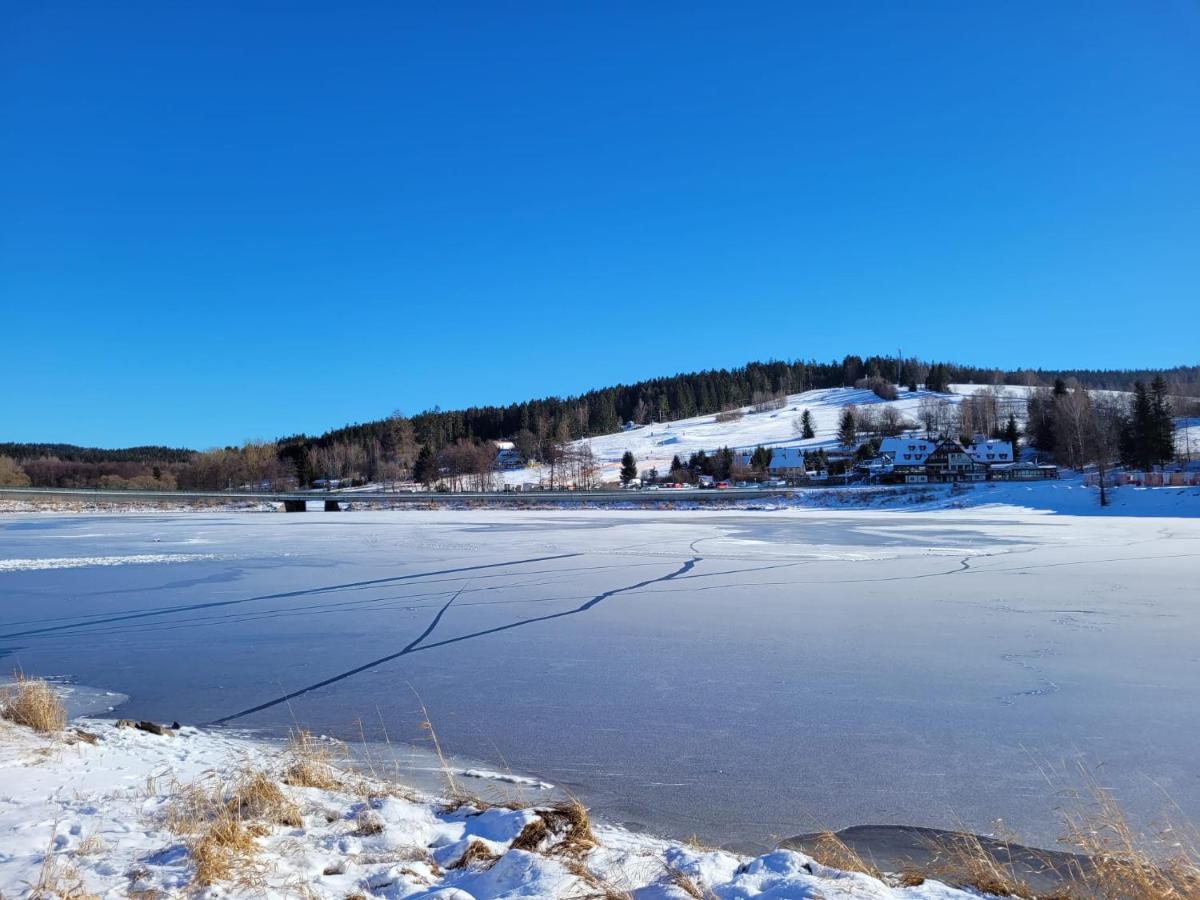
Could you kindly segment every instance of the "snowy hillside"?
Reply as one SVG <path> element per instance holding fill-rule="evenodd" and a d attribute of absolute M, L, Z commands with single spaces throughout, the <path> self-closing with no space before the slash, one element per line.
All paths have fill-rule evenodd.
<path fill-rule="evenodd" d="M 627 449 L 633 453 L 640 473 L 653 468 L 665 476 L 675 455 L 686 462 L 690 455 L 702 450 L 709 454 L 724 447 L 749 450 L 757 446 L 774 447 L 786 446 L 812 450 L 837 447 L 837 433 L 841 411 L 850 404 L 879 411 L 892 406 L 905 421 L 919 425 L 922 401 L 956 405 L 971 396 L 987 392 L 996 397 L 998 416 L 1003 422 L 1011 414 L 1023 428 L 1026 416 L 1026 402 L 1037 388 L 1026 386 L 970 384 L 951 384 L 949 394 L 900 390 L 897 401 L 884 401 L 868 390 L 851 388 L 817 389 L 787 396 L 784 408 L 758 412 L 749 407 L 740 408 L 741 418 L 710 414 L 676 421 L 638 426 L 626 431 L 584 439 L 574 444 L 590 446 L 598 464 L 600 481 L 617 481 L 621 457 Z M 1177 444 L 1182 454 L 1190 447 L 1194 456 L 1200 449 L 1200 419 L 1178 419 Z M 505 484 L 537 483 L 547 475 L 542 466 L 502 472 Z M 799 420 L 806 409 L 811 415 L 816 437 L 806 440 L 799 438 Z M 1129 396 L 1127 392 L 1091 391 L 1092 395 Z"/>
<path fill-rule="evenodd" d="M 622 455 L 627 450 L 633 452 L 640 472 L 653 468 L 665 475 L 675 454 L 685 462 L 691 454 L 703 450 L 708 453 L 727 446 L 733 449 L 751 449 L 757 446 L 793 446 L 811 449 L 836 447 L 839 418 L 844 407 L 851 404 L 879 409 L 893 406 L 903 418 L 915 423 L 919 420 L 918 409 L 923 399 L 955 404 L 971 393 L 984 390 L 986 386 L 958 385 L 953 394 L 901 391 L 897 401 L 883 401 L 869 390 L 849 388 L 820 389 L 789 395 L 782 409 L 754 413 L 750 407 L 741 408 L 742 417 L 731 421 L 721 421 L 713 414 L 637 427 L 627 431 L 585 439 L 576 443 L 589 445 L 598 462 L 601 481 L 617 480 Z M 507 484 L 536 483 L 544 474 L 540 467 L 504 472 Z M 798 435 L 797 425 L 805 409 L 812 415 L 815 438 L 803 441 Z M 1028 395 L 1029 388 L 1010 387 L 1002 389 L 1021 401 Z M 1020 406 L 1023 413 L 1023 403 L 1013 403 L 1014 409 Z"/>

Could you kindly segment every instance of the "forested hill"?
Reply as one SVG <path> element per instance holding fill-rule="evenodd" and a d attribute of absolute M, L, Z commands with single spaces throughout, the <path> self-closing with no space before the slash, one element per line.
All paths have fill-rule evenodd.
<path fill-rule="evenodd" d="M 64 444 L 0 444 L 0 484 L 26 483 L 58 487 L 107 487 L 218 488 L 248 484 L 310 482 L 321 475 L 354 480 L 407 477 L 422 457 L 432 466 L 446 463 L 442 454 L 465 456 L 484 441 L 512 439 L 524 459 L 539 459 L 568 440 L 616 432 L 624 422 L 668 421 L 773 401 L 783 395 L 810 389 L 849 386 L 870 381 L 926 386 L 929 390 L 946 390 L 950 383 L 1052 385 L 1058 381 L 1093 389 L 1130 390 L 1137 381 L 1148 383 L 1160 375 L 1174 397 L 1200 397 L 1200 364 L 1157 370 L 1003 370 L 952 363 L 931 363 L 912 358 L 848 355 L 840 361 L 756 361 L 739 368 L 705 370 L 601 388 L 572 397 L 549 397 L 501 406 L 486 406 L 447 411 L 435 408 L 409 417 L 397 414 L 381 420 L 337 428 L 318 436 L 300 435 L 198 453 L 187 449 L 150 446 L 107 451 Z"/>
<path fill-rule="evenodd" d="M 0 443 L 0 455 L 16 459 L 26 459 L 44 457 L 54 457 L 64 461 L 90 463 L 107 463 L 184 462 L 196 452 L 186 448 L 171 448 L 163 446 L 145 446 L 116 449 L 102 449 L 59 443 Z"/>
<path fill-rule="evenodd" d="M 985 383 L 1051 386 L 1058 379 L 1092 389 L 1131 390 L 1136 381 L 1147 383 L 1161 375 L 1174 395 L 1200 396 L 1200 365 L 1156 370 L 1003 370 L 950 363 L 929 363 L 914 359 L 874 356 L 864 358 L 851 355 L 839 361 L 752 362 L 741 368 L 706 370 L 597 389 L 574 397 L 551 397 L 503 406 L 473 407 L 456 411 L 428 410 L 409 419 L 417 443 L 441 447 L 461 439 L 490 440 L 515 437 L 522 431 L 575 438 L 615 432 L 623 422 L 668 421 L 750 405 L 762 399 L 802 390 L 853 385 L 864 378 L 883 377 L 901 384 L 922 383 L 938 390 L 950 383 Z M 315 440 L 318 444 L 380 436 L 396 426 L 392 419 L 332 429 Z M 280 443 L 313 443 L 314 439 L 301 435 Z"/>

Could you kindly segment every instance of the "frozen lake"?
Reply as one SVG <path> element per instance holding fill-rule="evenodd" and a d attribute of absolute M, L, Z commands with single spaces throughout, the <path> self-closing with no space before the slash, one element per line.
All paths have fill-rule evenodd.
<path fill-rule="evenodd" d="M 1200 822 L 1200 519 L 1059 517 L 1004 508 L 933 512 L 467 511 L 276 514 L 0 515 L 0 651 L 4 664 L 130 695 L 120 715 L 283 731 L 294 723 L 350 739 L 404 741 L 422 739 L 418 693 L 450 752 L 566 786 L 610 821 L 748 847 L 820 827 L 899 823 L 987 830 L 997 817 L 1029 841 L 1051 844 L 1061 831 L 1054 811 L 1084 763 L 1133 810 L 1152 816 L 1172 802 Z"/>

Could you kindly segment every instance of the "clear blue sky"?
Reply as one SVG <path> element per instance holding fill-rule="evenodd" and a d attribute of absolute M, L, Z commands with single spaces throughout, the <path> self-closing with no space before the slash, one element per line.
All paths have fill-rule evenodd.
<path fill-rule="evenodd" d="M 52 440 L 115 446 L 148 442 L 203 446 L 326 428 L 402 410 L 503 402 L 751 360 L 894 351 L 1000 366 L 1130 366 L 1196 363 L 1200 306 L 1200 6 L 1194 0 L 1109 2 L 779 3 L 25 3 L 0 1 L 0 440 Z"/>

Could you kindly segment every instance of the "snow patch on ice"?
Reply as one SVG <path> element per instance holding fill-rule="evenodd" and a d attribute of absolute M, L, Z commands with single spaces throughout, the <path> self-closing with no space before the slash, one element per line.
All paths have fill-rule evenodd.
<path fill-rule="evenodd" d="M 0 559 L 0 572 L 29 571 L 107 566 L 193 562 L 220 558 L 218 554 L 135 554 L 119 556 L 67 557 L 49 558 Z"/>

